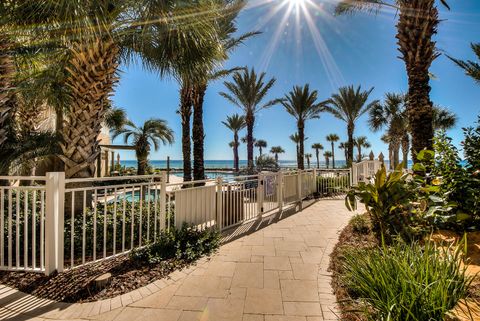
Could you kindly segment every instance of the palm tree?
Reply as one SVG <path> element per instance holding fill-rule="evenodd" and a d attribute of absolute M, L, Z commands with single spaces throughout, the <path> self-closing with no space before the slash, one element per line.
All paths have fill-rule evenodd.
<path fill-rule="evenodd" d="M 347 124 L 348 143 L 347 147 L 348 151 L 347 165 L 350 167 L 353 161 L 354 137 L 355 125 L 357 120 L 363 115 L 369 111 L 372 107 L 378 103 L 378 101 L 374 101 L 368 104 L 367 103 L 368 99 L 374 88 L 373 87 L 367 91 L 362 91 L 360 85 L 355 90 L 353 86 L 349 86 L 340 88 L 338 93 L 332 95 L 325 110 L 337 118 L 343 121 Z"/>
<path fill-rule="evenodd" d="M 312 154 L 308 153 L 307 154 L 306 152 L 305 157 L 307 161 L 307 167 L 309 170 L 310 166 L 310 159 L 312 156 Z"/>
<path fill-rule="evenodd" d="M 334 134 L 329 134 L 328 136 L 327 134 L 326 140 L 331 143 L 332 153 L 332 166 L 334 170 L 335 168 L 335 152 L 334 143 L 338 141 L 340 139 L 338 135 Z"/>
<path fill-rule="evenodd" d="M 297 133 L 295 133 L 289 136 L 290 140 L 296 144 L 297 166 L 299 164 L 298 160 L 300 156 L 300 142 L 302 141 L 299 134 Z M 308 138 L 309 137 L 305 137 L 303 140 L 303 142 L 307 140 Z M 303 166 L 303 157 L 302 159 L 302 168 Z M 301 169 L 300 166 L 299 169 Z"/>
<path fill-rule="evenodd" d="M 271 148 L 270 153 L 274 154 L 275 160 L 277 163 L 277 164 L 279 163 L 279 159 L 278 154 L 285 153 L 285 150 L 280 146 L 274 146 L 272 147 Z"/>
<path fill-rule="evenodd" d="M 314 143 L 311 147 L 313 149 L 314 149 L 316 154 L 317 168 L 320 168 L 319 157 L 320 150 L 323 150 L 324 148 L 322 144 L 318 143 Z"/>
<path fill-rule="evenodd" d="M 332 153 L 329 151 L 325 151 L 323 155 L 325 158 L 326 167 L 328 170 L 329 166 L 330 157 L 332 157 Z"/>
<path fill-rule="evenodd" d="M 229 146 L 233 148 L 234 158 L 234 168 L 237 173 L 239 170 L 239 161 L 238 146 L 240 145 L 239 141 L 239 137 L 238 135 L 240 130 L 246 128 L 245 117 L 246 116 L 242 115 L 235 114 L 231 116 L 227 116 L 227 120 L 222 122 L 225 126 L 233 132 L 234 136 L 232 143 L 234 144 Z"/>
<path fill-rule="evenodd" d="M 233 82 L 223 82 L 229 93 L 222 92 L 219 94 L 244 111 L 247 125 L 247 152 L 248 166 L 249 170 L 253 170 L 254 166 L 253 159 L 254 159 L 253 150 L 254 146 L 253 137 L 253 130 L 255 123 L 255 116 L 260 110 L 271 107 L 279 102 L 278 100 L 272 100 L 265 103 L 262 103 L 270 89 L 272 88 L 275 83 L 275 77 L 265 83 L 264 80 L 266 74 L 262 73 L 258 76 L 253 68 L 249 71 L 247 70 L 235 72 L 233 76 Z"/>
<path fill-rule="evenodd" d="M 264 140 L 260 139 L 255 142 L 255 147 L 259 148 L 259 152 L 260 156 L 262 156 L 263 148 L 267 148 L 267 142 Z"/>
<path fill-rule="evenodd" d="M 346 162 L 348 159 L 348 154 L 349 156 L 348 149 L 348 142 L 341 142 L 338 147 L 338 148 L 343 150 L 344 151 L 344 155 Z"/>
<path fill-rule="evenodd" d="M 137 161 L 137 175 L 145 175 L 148 163 L 148 157 L 150 153 L 152 144 L 156 152 L 159 149 L 160 143 L 167 144 L 167 143 L 172 144 L 174 141 L 173 131 L 170 129 L 165 121 L 161 119 L 150 119 L 145 122 L 143 126 L 139 127 L 130 122 L 125 128 L 114 131 L 113 138 L 123 135 L 125 144 L 128 144 L 131 138 L 136 153 Z"/>
<path fill-rule="evenodd" d="M 355 145 L 357 148 L 358 152 L 357 161 L 359 162 L 362 160 L 363 156 L 362 152 L 362 148 L 370 148 L 371 146 L 366 136 L 359 136 L 354 139 L 355 143 Z"/>
<path fill-rule="evenodd" d="M 399 51 L 406 67 L 409 87 L 407 97 L 407 110 L 412 138 L 412 154 L 416 162 L 416 154 L 425 148 L 431 150 L 433 142 L 433 104 L 430 98 L 431 88 L 429 84 L 430 76 L 429 70 L 433 61 L 440 55 L 432 38 L 436 34 L 440 20 L 437 5 L 435 0 L 346 0 L 342 0 L 336 9 L 337 14 L 341 14 L 359 10 L 377 13 L 382 5 L 398 11 L 397 35 Z M 443 5 L 449 9 L 447 0 L 437 0 Z"/>
<path fill-rule="evenodd" d="M 390 165 L 393 168 L 397 168 L 400 162 L 399 157 L 399 152 L 405 133 L 408 133 L 408 121 L 406 113 L 406 109 L 404 106 L 405 102 L 405 98 L 403 95 L 394 93 L 386 93 L 383 104 L 377 104 L 369 111 L 369 124 L 371 129 L 376 132 L 386 127 L 385 141 L 389 143 Z"/>
<path fill-rule="evenodd" d="M 470 60 L 465 61 L 457 59 L 450 57 L 449 58 L 453 61 L 461 68 L 465 71 L 466 75 L 467 75 L 473 78 L 476 82 L 480 84 L 480 43 L 475 43 L 477 44 L 471 43 L 471 47 L 477 58 L 479 62 L 470 61 Z"/>
<path fill-rule="evenodd" d="M 318 92 L 315 90 L 311 92 L 307 83 L 304 87 L 296 86 L 287 94 L 281 103 L 285 107 L 286 111 L 296 119 L 299 138 L 299 148 L 297 160 L 297 165 L 299 169 L 304 169 L 304 145 L 305 135 L 304 133 L 306 121 L 312 119 L 318 119 L 325 105 L 325 102 L 317 102 Z"/>

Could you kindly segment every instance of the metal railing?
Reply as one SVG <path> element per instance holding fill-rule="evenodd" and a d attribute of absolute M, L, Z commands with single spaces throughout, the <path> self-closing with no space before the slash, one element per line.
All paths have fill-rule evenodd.
<path fill-rule="evenodd" d="M 161 175 L 76 179 L 65 179 L 64 172 L 47 173 L 45 177 L 0 177 L 0 181 L 6 181 L 5 186 L 0 186 L 0 269 L 44 272 L 48 275 L 54 271 L 58 272 L 111 258 L 155 242 L 164 233 L 185 223 L 200 229 L 215 227 L 221 230 L 233 227 L 281 211 L 285 207 L 301 203 L 305 198 L 326 197 L 333 193 L 343 193 L 350 185 L 350 170 L 319 170 L 313 169 L 301 171 L 267 172 L 256 175 L 202 180 L 189 182 L 167 183 L 166 172 Z"/>

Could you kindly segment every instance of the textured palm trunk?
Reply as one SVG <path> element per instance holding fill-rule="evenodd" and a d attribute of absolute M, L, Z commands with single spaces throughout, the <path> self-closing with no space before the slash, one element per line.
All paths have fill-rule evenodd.
<path fill-rule="evenodd" d="M 194 90 L 193 103 L 193 125 L 192 129 L 193 145 L 193 180 L 205 180 L 204 159 L 204 138 L 203 115 L 203 108 L 204 98 L 206 90 L 206 85 L 197 85 Z"/>
<path fill-rule="evenodd" d="M 259 153 L 261 157 L 263 153 L 262 147 L 259 147 Z"/>
<path fill-rule="evenodd" d="M 332 153 L 332 168 L 335 169 L 335 155 L 334 142 L 331 143 Z"/>
<path fill-rule="evenodd" d="M 14 102 L 14 87 L 15 67 L 13 58 L 10 52 L 11 48 L 11 44 L 6 37 L 0 36 L 0 155 L 7 150 L 3 146 L 11 133 L 11 122 L 14 112 L 15 103 Z"/>
<path fill-rule="evenodd" d="M 329 159 L 327 156 L 325 159 L 326 165 L 327 170 L 329 167 Z"/>
<path fill-rule="evenodd" d="M 254 156 L 254 152 L 253 131 L 255 119 L 254 115 L 251 111 L 247 111 L 246 115 L 247 133 L 247 156 L 248 168 L 250 171 L 253 170 L 254 166 L 254 161 L 253 163 Z"/>
<path fill-rule="evenodd" d="M 192 90 L 190 86 L 182 85 L 180 92 L 180 110 L 182 130 L 182 143 L 183 165 L 183 171 L 184 181 L 191 181 L 192 177 L 191 158 L 191 146 L 190 129 L 190 125 L 192 110 Z"/>
<path fill-rule="evenodd" d="M 298 169 L 304 170 L 304 142 L 305 138 L 304 129 L 304 123 L 301 121 L 299 121 L 297 125 L 298 129 L 299 137 L 299 154 L 297 160 Z"/>
<path fill-rule="evenodd" d="M 67 178 L 85 178 L 94 177 L 95 171 L 95 161 L 100 151 L 98 137 L 101 131 L 105 113 L 107 108 L 111 104 L 110 99 L 115 84 L 118 80 L 117 75 L 119 49 L 112 41 L 104 39 L 93 43 L 75 44 L 71 50 L 70 64 L 67 70 L 69 74 L 66 84 L 69 88 L 71 101 L 68 115 L 65 117 L 61 133 L 62 139 L 60 146 L 63 154 L 59 155 L 65 165 L 65 174 Z"/>
<path fill-rule="evenodd" d="M 354 156 L 354 141 L 353 137 L 354 133 L 354 125 L 353 123 L 349 123 L 347 126 L 348 142 L 347 150 L 348 148 L 347 155 L 347 163 L 348 167 L 351 167 L 353 162 Z"/>
<path fill-rule="evenodd" d="M 402 138 L 401 144 L 402 152 L 403 155 L 402 160 L 404 168 L 408 168 L 408 154 L 410 146 L 410 140 L 408 134 L 405 134 Z"/>
<path fill-rule="evenodd" d="M 438 11 L 435 4 L 435 0 L 413 0 L 411 1 L 400 1 L 400 8 L 399 21 L 397 25 L 397 36 L 399 50 L 405 63 L 408 79 L 408 83 L 409 87 L 408 91 L 407 110 L 412 138 L 412 156 L 415 163 L 417 153 L 424 149 L 432 149 L 434 131 L 433 130 L 433 105 L 430 99 L 429 69 L 433 61 L 437 58 L 439 54 L 435 52 L 436 43 L 431 39 L 436 33 L 439 22 L 438 15 Z"/>
<path fill-rule="evenodd" d="M 317 166 L 318 170 L 320 168 L 319 157 L 319 151 L 320 150 L 316 149 L 316 158 Z"/>
<path fill-rule="evenodd" d="M 238 149 L 239 143 L 238 132 L 235 132 L 234 135 L 234 145 L 233 149 L 234 155 L 234 166 L 235 172 L 239 172 L 239 156 Z"/>
<path fill-rule="evenodd" d="M 275 160 L 277 164 L 277 167 L 279 165 L 278 161 L 279 161 L 278 153 L 275 153 Z"/>
<path fill-rule="evenodd" d="M 362 146 L 360 145 L 357 146 L 358 150 L 357 161 L 360 162 L 361 162 L 362 158 Z"/>
<path fill-rule="evenodd" d="M 389 143 L 388 147 L 389 157 L 389 168 L 391 171 L 394 167 L 394 160 L 393 151 L 393 147 L 392 143 Z"/>
<path fill-rule="evenodd" d="M 148 167 L 148 157 L 145 155 L 140 155 L 142 156 L 137 155 L 137 175 L 146 175 L 147 165 Z"/>

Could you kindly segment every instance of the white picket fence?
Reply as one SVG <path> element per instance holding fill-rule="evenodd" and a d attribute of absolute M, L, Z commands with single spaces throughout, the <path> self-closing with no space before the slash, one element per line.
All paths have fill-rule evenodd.
<path fill-rule="evenodd" d="M 220 178 L 184 183 L 167 183 L 166 174 L 159 175 L 80 179 L 65 179 L 64 172 L 47 173 L 45 177 L 0 177 L 0 181 L 8 183 L 0 186 L 0 270 L 34 271 L 49 274 L 108 259 L 156 241 L 161 234 L 174 226 L 179 228 L 185 223 L 192 224 L 198 228 L 215 227 L 222 230 L 281 211 L 287 206 L 295 205 L 317 193 L 320 197 L 341 194 L 350 186 L 350 170 L 325 171 L 321 170 L 271 172 L 225 179 Z"/>

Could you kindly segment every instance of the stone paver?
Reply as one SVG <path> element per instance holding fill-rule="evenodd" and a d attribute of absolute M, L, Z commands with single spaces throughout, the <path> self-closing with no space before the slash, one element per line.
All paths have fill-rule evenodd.
<path fill-rule="evenodd" d="M 247 236 L 241 237 L 226 244 L 210 259 L 203 258 L 189 268 L 172 273 L 169 277 L 116 298 L 85 304 L 67 304 L 38 299 L 7 287 L 0 285 L 0 320 L 88 320 L 131 321 L 135 320 L 184 321 L 197 320 L 208 321 L 314 321 L 337 320 L 339 313 L 330 284 L 330 274 L 328 270 L 329 256 L 338 238 L 338 233 L 347 222 L 350 216 L 341 200 L 321 200 L 300 212 L 280 220 Z"/>

